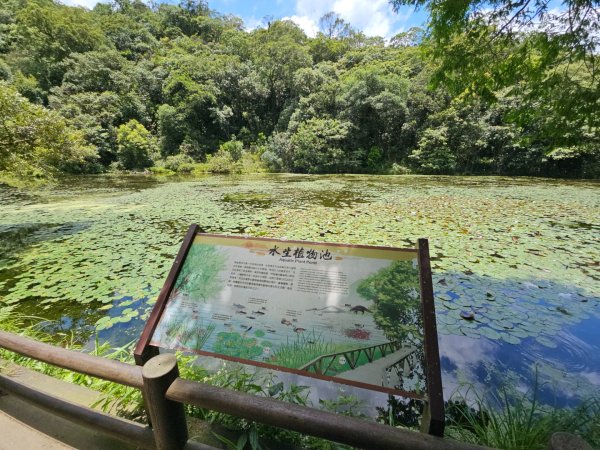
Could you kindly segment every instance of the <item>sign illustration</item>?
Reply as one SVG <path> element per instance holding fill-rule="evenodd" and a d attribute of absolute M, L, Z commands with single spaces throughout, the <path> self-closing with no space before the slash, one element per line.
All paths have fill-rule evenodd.
<path fill-rule="evenodd" d="M 191 225 L 134 352 L 136 363 L 142 365 L 162 348 L 200 354 L 397 395 L 425 401 L 422 430 L 440 436 L 444 427 L 444 411 L 428 243 L 426 239 L 419 239 L 419 249 L 408 249 L 216 235 L 199 233 L 197 225 Z"/>
<path fill-rule="evenodd" d="M 412 249 L 304 242 L 195 233 L 188 236 L 138 345 L 135 358 L 140 360 L 147 349 L 176 349 L 304 375 L 419 399 L 425 398 L 427 389 L 423 315 L 418 250 Z"/>

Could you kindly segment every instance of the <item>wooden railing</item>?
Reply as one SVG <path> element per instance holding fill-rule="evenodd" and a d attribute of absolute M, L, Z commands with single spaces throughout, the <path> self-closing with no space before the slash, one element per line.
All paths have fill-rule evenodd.
<path fill-rule="evenodd" d="M 4 375 L 0 375 L 0 388 L 65 418 L 110 435 L 125 442 L 147 449 L 211 449 L 211 447 L 188 440 L 187 427 L 183 404 L 188 404 L 319 437 L 361 448 L 432 450 L 436 449 L 459 450 L 474 450 L 483 448 L 408 430 L 401 429 L 284 402 L 271 398 L 266 398 L 186 380 L 180 378 L 175 355 L 165 354 L 154 357 L 142 367 L 127 364 L 57 347 L 5 332 L 0 331 L 0 347 L 66 369 L 141 389 L 152 427 L 146 426 L 102 413 L 41 392 L 16 381 Z"/>

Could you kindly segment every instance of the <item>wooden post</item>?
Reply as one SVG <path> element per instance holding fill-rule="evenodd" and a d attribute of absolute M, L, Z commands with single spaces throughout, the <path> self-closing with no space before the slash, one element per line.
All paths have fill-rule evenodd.
<path fill-rule="evenodd" d="M 143 384 L 142 391 L 144 399 L 151 421 L 157 449 L 162 450 L 182 450 L 188 439 L 187 426 L 183 404 L 166 399 L 166 391 L 179 376 L 176 357 L 171 354 L 162 354 L 151 359 L 143 366 L 142 371 Z"/>
<path fill-rule="evenodd" d="M 425 405 L 422 418 L 421 431 L 437 436 L 443 437 L 445 425 L 445 414 L 438 343 L 431 269 L 428 240 L 421 238 L 418 242 L 418 258 L 424 332 L 424 349 L 426 364 L 426 379 L 428 400 Z"/>

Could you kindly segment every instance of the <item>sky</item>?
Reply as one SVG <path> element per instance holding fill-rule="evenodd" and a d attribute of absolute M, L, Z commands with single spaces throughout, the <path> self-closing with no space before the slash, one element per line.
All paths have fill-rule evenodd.
<path fill-rule="evenodd" d="M 411 7 L 403 7 L 398 13 L 394 13 L 387 0 L 297 0 L 293 1 L 277 0 L 208 0 L 209 7 L 223 14 L 231 14 L 242 18 L 247 29 L 250 30 L 264 25 L 267 20 L 278 19 L 290 19 L 296 23 L 311 37 L 315 35 L 318 29 L 318 19 L 328 12 L 332 11 L 338 14 L 355 28 L 360 30 L 369 36 L 378 36 L 389 38 L 400 32 L 405 31 L 414 26 L 424 27 L 427 16 L 425 11 L 416 11 Z M 61 0 L 63 4 L 93 8 L 100 0 Z M 170 3 L 178 3 L 178 0 L 171 0 Z"/>

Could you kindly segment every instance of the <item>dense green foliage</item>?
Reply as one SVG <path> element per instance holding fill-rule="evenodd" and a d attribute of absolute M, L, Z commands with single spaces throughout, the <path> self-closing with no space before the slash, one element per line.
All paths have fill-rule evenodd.
<path fill-rule="evenodd" d="M 79 165 L 94 162 L 94 153 L 92 148 L 85 144 L 82 133 L 71 128 L 67 124 L 65 119 L 55 112 L 29 102 L 12 87 L 0 81 L 0 171 L 8 171 L 32 175 L 37 175 L 46 172 L 69 168 L 74 171 Z"/>
<path fill-rule="evenodd" d="M 210 11 L 204 1 L 190 0 L 177 5 L 155 4 L 151 8 L 139 0 L 121 0 L 89 10 L 64 6 L 52 0 L 7 0 L 0 7 L 0 77 L 5 95 L 19 95 L 19 106 L 30 112 L 20 118 L 29 122 L 28 114 L 50 116 L 56 128 L 40 145 L 16 146 L 10 138 L 0 140 L 1 170 L 10 170 L 6 161 L 18 159 L 41 170 L 51 166 L 67 170 L 142 169 L 151 165 L 190 172 L 190 161 L 207 162 L 203 170 L 222 173 L 263 170 L 315 173 L 363 172 L 374 173 L 464 173 L 599 176 L 598 79 L 593 69 L 599 60 L 593 46 L 598 33 L 579 34 L 569 41 L 550 27 L 507 33 L 494 22 L 470 13 L 469 2 L 451 8 L 446 1 L 431 9 L 431 34 L 414 29 L 396 36 L 386 44 L 381 38 L 368 38 L 331 12 L 321 19 L 321 32 L 311 39 L 292 21 L 276 21 L 248 33 L 239 19 Z M 36 148 L 41 146 L 56 154 L 57 138 L 69 143 L 75 156 L 85 154 L 85 164 L 47 163 Z M 1 104 L 3 117 L 12 114 L 11 101 Z"/>
<path fill-rule="evenodd" d="M 600 0 L 563 0 L 560 4 L 543 0 L 521 0 L 517 1 L 495 0 L 440 1 L 420 0 L 389 0 L 393 6 L 408 5 L 426 8 L 429 14 L 428 41 L 424 49 L 432 63 L 432 80 L 434 85 L 442 85 L 453 96 L 473 105 L 482 99 L 496 117 L 490 125 L 499 126 L 498 119 L 516 126 L 516 130 L 503 131 L 491 141 L 518 145 L 522 150 L 515 149 L 516 166 L 538 165 L 540 156 L 550 174 L 559 171 L 574 173 L 586 166 L 583 173 L 597 177 L 598 167 L 600 112 L 600 82 L 598 68 L 598 51 L 600 47 Z M 491 128 L 485 127 L 483 131 L 497 133 Z"/>

